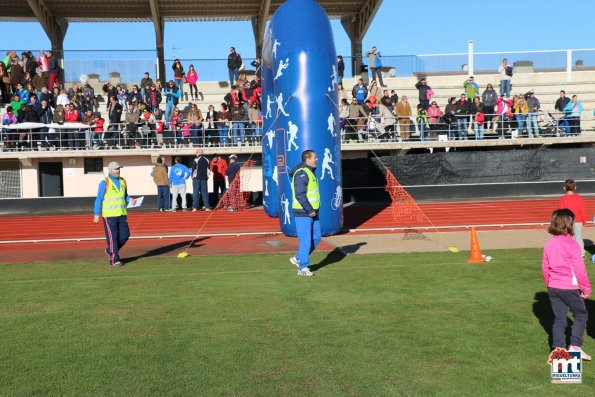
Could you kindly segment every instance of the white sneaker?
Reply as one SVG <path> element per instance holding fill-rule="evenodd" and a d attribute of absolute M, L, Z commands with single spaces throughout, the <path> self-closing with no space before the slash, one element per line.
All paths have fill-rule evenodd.
<path fill-rule="evenodd" d="M 299 269 L 300 263 L 300 261 L 294 256 L 289 259 L 290 263 L 294 265 Z"/>
<path fill-rule="evenodd" d="M 569 346 L 568 352 L 580 352 L 582 360 L 587 361 L 591 361 L 591 356 L 584 352 L 581 347 L 577 346 Z"/>
<path fill-rule="evenodd" d="M 297 274 L 300 276 L 305 276 L 309 277 L 310 276 L 314 276 L 314 273 L 310 271 L 311 270 L 307 267 L 304 268 L 299 270 L 298 270 Z"/>

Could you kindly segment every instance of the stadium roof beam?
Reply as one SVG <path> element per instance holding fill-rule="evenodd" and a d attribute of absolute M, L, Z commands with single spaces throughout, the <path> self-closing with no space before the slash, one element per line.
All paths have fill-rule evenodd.
<path fill-rule="evenodd" d="M 262 50 L 264 33 L 266 25 L 267 20 L 270 12 L 271 0 L 261 0 L 258 15 L 252 18 L 252 25 L 254 33 L 255 42 L 256 48 L 256 57 L 261 56 Z"/>
<path fill-rule="evenodd" d="M 68 28 L 68 20 L 61 18 L 56 18 L 48 8 L 44 0 L 26 0 L 34 15 L 40 23 L 51 43 L 52 51 L 59 60 L 61 66 L 63 66 L 63 43 L 66 32 Z M 60 80 L 63 81 L 62 77 Z"/>
<path fill-rule="evenodd" d="M 157 55 L 157 77 L 163 81 L 166 77 L 165 68 L 164 43 L 164 28 L 165 26 L 164 19 L 160 16 L 157 0 L 149 0 L 150 8 L 155 30 L 156 49 Z"/>
<path fill-rule="evenodd" d="M 351 48 L 352 70 L 354 76 L 359 73 L 362 63 L 362 53 L 363 51 L 362 42 L 365 35 L 383 0 L 366 0 L 365 3 L 361 9 L 356 15 L 342 18 L 341 23 L 351 41 Z"/>

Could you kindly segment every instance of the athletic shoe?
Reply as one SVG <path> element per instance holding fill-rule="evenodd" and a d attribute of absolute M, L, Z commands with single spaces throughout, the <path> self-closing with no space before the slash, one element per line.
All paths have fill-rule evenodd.
<path fill-rule="evenodd" d="M 292 256 L 289 260 L 291 264 L 295 265 L 298 269 L 299 271 L 300 262 L 295 256 L 293 258 Z"/>
<path fill-rule="evenodd" d="M 112 262 L 112 266 L 117 267 L 124 266 L 124 264 L 122 262 L 118 261 L 113 263 Z"/>
<path fill-rule="evenodd" d="M 297 274 L 300 276 L 305 276 L 309 277 L 310 276 L 314 276 L 314 273 L 310 271 L 311 270 L 307 267 L 304 268 L 299 270 L 298 270 Z"/>
<path fill-rule="evenodd" d="M 568 352 L 580 352 L 582 360 L 587 361 L 591 361 L 591 356 L 585 352 L 584 352 L 580 346 L 569 346 Z"/>
<path fill-rule="evenodd" d="M 208 212 L 212 211 L 211 208 L 205 207 L 204 211 Z"/>

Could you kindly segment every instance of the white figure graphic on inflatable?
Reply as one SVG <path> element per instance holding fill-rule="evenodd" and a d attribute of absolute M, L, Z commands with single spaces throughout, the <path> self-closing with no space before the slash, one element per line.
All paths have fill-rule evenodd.
<path fill-rule="evenodd" d="M 327 88 L 329 92 L 336 88 L 337 90 L 338 88 L 337 71 L 335 65 L 332 65 L 333 72 L 331 75 L 331 86 Z"/>
<path fill-rule="evenodd" d="M 265 134 L 267 138 L 269 150 L 273 148 L 273 139 L 275 135 L 275 131 L 271 128 Z"/>
<path fill-rule="evenodd" d="M 338 185 L 334 196 L 331 202 L 331 208 L 334 210 L 340 209 L 342 206 L 342 189 L 340 185 Z"/>
<path fill-rule="evenodd" d="M 321 180 L 323 180 L 325 175 L 325 170 L 328 170 L 329 175 L 330 173 L 330 178 L 334 180 L 332 169 L 330 165 L 330 164 L 334 164 L 329 148 L 325 148 L 324 153 L 324 155 L 322 167 L 322 175 L 320 179 Z"/>
<path fill-rule="evenodd" d="M 277 46 L 278 48 L 281 44 L 276 38 L 274 41 L 272 50 L 273 58 L 276 59 L 277 53 Z"/>
<path fill-rule="evenodd" d="M 279 93 L 279 94 L 276 99 L 277 109 L 277 115 L 280 113 L 287 117 L 290 115 L 285 111 L 283 101 L 283 93 Z"/>
<path fill-rule="evenodd" d="M 327 129 L 331 134 L 334 137 L 336 137 L 335 128 L 336 121 L 335 120 L 333 113 L 330 113 L 328 118 L 327 121 L 328 125 Z"/>
<path fill-rule="evenodd" d="M 265 179 L 265 189 L 264 194 L 267 198 L 269 196 L 268 187 L 268 181 L 269 180 Z"/>
<path fill-rule="evenodd" d="M 273 172 L 272 178 L 276 185 L 277 184 L 278 186 L 278 168 L 279 167 L 275 166 Z"/>
<path fill-rule="evenodd" d="M 290 217 L 289 205 L 289 201 L 283 193 L 281 203 L 283 208 L 284 214 L 284 224 L 291 224 Z"/>
<path fill-rule="evenodd" d="M 289 58 L 286 58 L 285 62 L 282 60 L 279 61 L 279 64 L 276 75 L 274 79 L 274 81 L 283 76 L 283 70 L 287 69 L 289 65 Z"/>
<path fill-rule="evenodd" d="M 296 124 L 293 124 L 290 120 L 288 123 L 288 132 L 287 130 L 288 138 L 288 147 L 287 152 L 292 151 L 292 146 L 296 149 L 294 150 L 299 150 L 299 146 L 295 142 L 297 138 L 298 128 Z"/>
<path fill-rule="evenodd" d="M 267 118 L 272 117 L 272 105 L 274 102 L 270 97 L 270 95 L 267 95 L 266 113 L 264 117 Z"/>

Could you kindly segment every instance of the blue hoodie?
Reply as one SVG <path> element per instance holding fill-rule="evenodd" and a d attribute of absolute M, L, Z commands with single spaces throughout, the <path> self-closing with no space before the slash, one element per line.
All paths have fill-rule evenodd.
<path fill-rule="evenodd" d="M 301 204 L 303 210 L 297 209 L 293 209 L 294 216 L 299 217 L 308 217 L 310 212 L 314 211 L 313 207 L 308 200 L 307 196 L 308 176 L 305 171 L 301 170 L 297 170 L 305 167 L 309 168 L 315 175 L 315 168 L 311 167 L 305 163 L 301 162 L 293 168 L 290 172 L 290 177 L 293 181 L 296 200 Z"/>
<path fill-rule="evenodd" d="M 185 184 L 185 181 L 191 176 L 191 172 L 184 164 L 176 163 L 171 167 L 170 172 L 169 179 L 172 186 Z"/>

